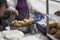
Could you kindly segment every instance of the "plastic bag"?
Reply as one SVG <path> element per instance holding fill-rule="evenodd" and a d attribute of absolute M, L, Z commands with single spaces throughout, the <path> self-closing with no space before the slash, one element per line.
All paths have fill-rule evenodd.
<path fill-rule="evenodd" d="M 6 39 L 13 40 L 20 38 L 22 38 L 24 35 L 24 33 L 20 31 L 16 30 L 5 30 L 7 31 L 3 31 L 2 34 Z"/>
<path fill-rule="evenodd" d="M 3 36 L 0 31 L 0 40 L 4 40 Z"/>
<path fill-rule="evenodd" d="M 51 20 L 56 20 L 59 24 L 60 20 L 60 17 L 53 14 L 50 14 L 46 16 L 49 18 L 49 22 Z M 47 19 L 45 15 L 45 18 L 40 21 L 37 22 L 37 23 L 42 25 L 42 24 L 46 25 L 47 23 L 46 24 Z"/>
<path fill-rule="evenodd" d="M 60 16 L 58 16 L 53 14 L 49 14 L 48 17 L 52 20 L 56 20 L 59 24 L 60 20 Z"/>
<path fill-rule="evenodd" d="M 24 37 L 19 40 L 42 40 L 31 35 L 28 36 Z"/>

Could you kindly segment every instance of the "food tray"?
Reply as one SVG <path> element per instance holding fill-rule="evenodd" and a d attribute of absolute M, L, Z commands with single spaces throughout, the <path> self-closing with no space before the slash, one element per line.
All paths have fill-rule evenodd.
<path fill-rule="evenodd" d="M 50 15 L 46 15 L 49 17 L 49 21 L 52 20 L 56 20 L 58 24 L 60 21 L 60 17 L 57 16 L 53 14 L 48 14 Z M 52 34 L 47 33 L 47 36 L 53 40 L 60 40 L 60 39 L 54 37 L 54 35 L 50 35 Z M 50 27 L 45 28 L 48 30 L 47 32 L 49 32 L 49 28 Z"/>

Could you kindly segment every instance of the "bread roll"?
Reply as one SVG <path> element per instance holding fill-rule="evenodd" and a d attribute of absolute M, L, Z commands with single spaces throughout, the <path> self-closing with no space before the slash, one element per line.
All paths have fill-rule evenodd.
<path fill-rule="evenodd" d="M 17 22 L 19 21 L 15 20 L 13 21 L 14 23 L 13 22 L 14 26 L 16 26 L 21 27 L 22 25 Z"/>
<path fill-rule="evenodd" d="M 30 26 L 32 23 L 33 25 L 34 19 L 30 18 L 29 18 L 30 23 L 29 21 Z"/>
<path fill-rule="evenodd" d="M 28 19 L 24 19 L 24 21 L 28 26 L 30 22 Z"/>
<path fill-rule="evenodd" d="M 30 18 L 28 19 L 24 19 L 24 21 L 27 25 L 31 25 L 34 21 L 34 19 Z"/>
<path fill-rule="evenodd" d="M 23 21 L 19 21 L 17 22 L 23 26 L 25 26 L 27 24 Z"/>
<path fill-rule="evenodd" d="M 22 27 L 22 25 L 18 23 L 17 23 L 13 25 L 17 27 Z"/>
<path fill-rule="evenodd" d="M 57 10 L 54 14 L 58 16 L 60 16 L 60 9 L 58 12 Z"/>
<path fill-rule="evenodd" d="M 52 20 L 50 21 L 48 26 L 51 27 L 56 27 L 58 23 L 54 20 Z"/>
<path fill-rule="evenodd" d="M 57 24 L 57 25 L 56 29 L 59 30 L 60 30 L 60 24 Z"/>
<path fill-rule="evenodd" d="M 34 22 L 34 19 L 30 18 L 28 19 L 32 22 Z"/>
<path fill-rule="evenodd" d="M 56 20 L 51 20 L 49 23 L 49 24 L 56 23 L 57 23 Z"/>
<path fill-rule="evenodd" d="M 53 24 L 48 24 L 48 27 L 51 28 L 56 28 L 57 24 L 55 23 Z"/>
<path fill-rule="evenodd" d="M 51 28 L 53 29 L 50 29 L 49 33 L 52 34 L 56 33 L 57 30 L 55 28 Z"/>
<path fill-rule="evenodd" d="M 15 20 L 10 23 L 13 24 L 18 21 L 16 20 Z"/>
<path fill-rule="evenodd" d="M 57 31 L 54 36 L 57 38 L 60 38 L 60 31 Z"/>

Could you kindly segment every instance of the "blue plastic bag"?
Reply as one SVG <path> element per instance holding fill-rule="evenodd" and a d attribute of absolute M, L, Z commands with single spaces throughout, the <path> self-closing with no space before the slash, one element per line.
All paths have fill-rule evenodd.
<path fill-rule="evenodd" d="M 41 13 L 39 13 L 35 15 L 34 18 L 35 22 L 40 21 L 45 18 L 44 17 Z"/>

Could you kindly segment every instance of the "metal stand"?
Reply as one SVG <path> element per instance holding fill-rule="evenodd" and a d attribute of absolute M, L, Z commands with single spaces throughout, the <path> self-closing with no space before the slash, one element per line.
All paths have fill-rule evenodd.
<path fill-rule="evenodd" d="M 48 26 L 49 22 L 49 18 L 47 17 L 46 16 L 47 20 L 46 21 L 47 25 L 46 29 L 47 33 L 47 36 L 53 40 L 60 40 L 60 39 L 55 38 L 53 35 L 48 34 L 49 28 Z M 49 2 L 50 1 L 46 0 L 46 12 L 48 16 L 49 14 Z"/>
<path fill-rule="evenodd" d="M 50 1 L 46 0 L 46 12 L 48 16 L 49 14 L 49 2 Z M 46 30 L 47 34 L 49 30 L 48 26 L 49 22 L 49 19 L 46 15 L 47 20 L 46 21 L 47 25 Z"/>

